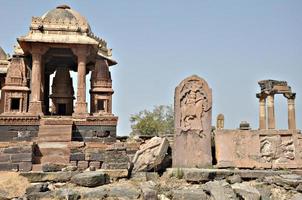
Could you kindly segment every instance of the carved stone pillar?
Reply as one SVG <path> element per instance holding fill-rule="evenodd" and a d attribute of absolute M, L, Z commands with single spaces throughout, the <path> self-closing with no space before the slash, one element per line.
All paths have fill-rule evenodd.
<path fill-rule="evenodd" d="M 274 94 L 271 94 L 267 96 L 267 104 L 268 120 L 268 129 L 275 129 L 275 117 L 274 102 Z"/>
<path fill-rule="evenodd" d="M 32 64 L 31 83 L 31 99 L 29 107 L 29 112 L 33 114 L 43 115 L 43 111 L 41 97 L 41 88 L 42 78 L 41 80 L 42 74 L 42 68 L 41 64 L 42 60 L 42 53 L 38 51 L 33 51 L 32 54 Z"/>
<path fill-rule="evenodd" d="M 287 98 L 288 104 L 288 129 L 290 130 L 294 130 L 296 129 L 296 125 L 295 108 L 295 98 L 296 94 L 294 93 L 290 93 L 292 94 L 287 94 L 283 95 Z"/>
<path fill-rule="evenodd" d="M 262 94 L 257 94 L 257 98 L 259 98 L 259 128 L 260 130 L 268 128 L 266 126 L 266 96 Z"/>
<path fill-rule="evenodd" d="M 86 56 L 87 54 L 86 49 L 82 50 L 77 49 L 79 50 L 76 51 L 78 62 L 77 82 L 77 97 L 75 107 L 75 115 L 86 115 L 88 114 L 87 110 L 86 93 Z"/>
<path fill-rule="evenodd" d="M 212 91 L 205 80 L 195 75 L 191 76 L 184 80 L 176 87 L 175 92 L 174 104 L 175 108 L 175 131 L 172 158 L 173 162 L 172 164 L 173 168 L 206 168 L 212 166 L 211 137 L 212 125 L 211 121 L 212 117 Z"/>

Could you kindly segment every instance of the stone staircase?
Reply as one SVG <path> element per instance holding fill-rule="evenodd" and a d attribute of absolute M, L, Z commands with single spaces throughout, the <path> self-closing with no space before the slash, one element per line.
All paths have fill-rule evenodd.
<path fill-rule="evenodd" d="M 68 164 L 70 159 L 70 147 L 72 136 L 72 120 L 70 123 L 66 123 L 66 120 L 52 119 L 42 119 L 40 123 L 37 141 L 37 147 L 35 150 L 34 163 L 37 164 L 35 168 L 39 169 L 41 165 L 48 162 L 55 163 Z"/>

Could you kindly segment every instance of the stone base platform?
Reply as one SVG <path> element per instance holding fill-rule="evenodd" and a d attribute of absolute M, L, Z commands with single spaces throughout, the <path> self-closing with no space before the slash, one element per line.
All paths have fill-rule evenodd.
<path fill-rule="evenodd" d="M 184 179 L 189 182 L 205 182 L 213 180 L 221 180 L 234 175 L 238 175 L 244 180 L 261 179 L 266 177 L 293 174 L 301 175 L 302 171 L 302 170 L 254 170 L 232 169 L 210 169 L 188 168 L 168 168 L 166 172 L 166 174 L 170 177 L 175 177 L 177 178 Z"/>
<path fill-rule="evenodd" d="M 217 130 L 215 133 L 215 148 L 217 164 L 217 168 L 243 168 L 256 169 L 302 169 L 302 135 L 300 130 Z"/>

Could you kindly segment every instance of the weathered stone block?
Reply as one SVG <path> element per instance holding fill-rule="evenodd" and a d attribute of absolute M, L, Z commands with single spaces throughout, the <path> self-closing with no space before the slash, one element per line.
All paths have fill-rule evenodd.
<path fill-rule="evenodd" d="M 0 154 L 0 162 L 9 162 L 10 160 L 10 155 L 4 154 Z"/>
<path fill-rule="evenodd" d="M 73 166 L 77 166 L 77 161 L 70 161 L 70 165 Z"/>
<path fill-rule="evenodd" d="M 88 168 L 89 164 L 88 161 L 78 161 L 78 165 L 77 163 L 79 169 L 83 170 Z"/>
<path fill-rule="evenodd" d="M 71 181 L 77 185 L 83 186 L 86 187 L 94 187 L 98 186 L 103 185 L 109 182 L 109 176 L 101 172 L 85 172 L 76 175 L 72 177 Z"/>
<path fill-rule="evenodd" d="M 102 165 L 102 169 L 128 169 L 128 165 L 130 164 L 127 163 L 103 163 Z"/>
<path fill-rule="evenodd" d="M 24 153 L 32 153 L 33 150 L 31 146 L 30 147 L 28 146 L 16 146 L 18 147 L 13 147 L 5 148 L 3 151 L 3 153 L 11 154 Z"/>
<path fill-rule="evenodd" d="M 32 162 L 22 162 L 18 163 L 19 167 L 19 171 L 26 172 L 28 172 L 32 170 Z"/>
<path fill-rule="evenodd" d="M 83 153 L 71 153 L 70 158 L 71 161 L 84 161 L 85 159 L 85 154 Z"/>
<path fill-rule="evenodd" d="M 16 154 L 12 154 L 11 157 L 11 161 L 14 162 L 32 161 L 33 158 L 32 153 L 20 153 Z"/>
<path fill-rule="evenodd" d="M 44 163 L 46 164 L 42 164 L 42 171 L 45 172 L 56 172 L 60 171 L 67 166 L 63 164 L 51 163 Z"/>
<path fill-rule="evenodd" d="M 104 151 L 99 151 L 101 152 L 96 152 L 86 153 L 85 156 L 85 160 L 90 161 L 105 161 L 106 157 L 106 152 Z"/>
<path fill-rule="evenodd" d="M 101 168 L 101 162 L 97 161 L 93 161 L 89 162 L 89 167 L 95 167 L 97 169 Z"/>
<path fill-rule="evenodd" d="M 19 174 L 28 179 L 28 181 L 32 183 L 41 182 L 49 182 L 47 181 L 54 182 L 66 182 L 70 180 L 73 176 L 79 173 L 80 172 L 23 172 Z"/>
<path fill-rule="evenodd" d="M 18 171 L 18 164 L 6 163 L 0 163 L 0 171 L 9 171 L 13 170 L 14 171 Z"/>
<path fill-rule="evenodd" d="M 141 145 L 140 150 L 138 150 L 134 157 L 132 161 L 133 167 L 133 172 L 145 171 L 149 171 L 152 170 L 156 171 L 163 162 L 163 161 L 166 156 L 167 151 L 169 146 L 168 140 L 166 138 L 154 137 L 148 141 L 143 145 Z"/>

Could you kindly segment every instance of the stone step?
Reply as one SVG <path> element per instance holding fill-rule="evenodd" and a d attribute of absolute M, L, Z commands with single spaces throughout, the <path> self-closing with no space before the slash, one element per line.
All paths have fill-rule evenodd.
<path fill-rule="evenodd" d="M 67 142 L 71 141 L 72 135 L 72 125 L 40 125 L 38 135 L 38 142 Z"/>
<path fill-rule="evenodd" d="M 65 164 L 69 163 L 70 155 L 70 142 L 40 142 L 38 143 L 39 151 L 38 156 L 36 156 L 36 158 L 37 162 L 42 164 L 45 163 L 49 162 L 54 163 L 60 163 Z"/>

